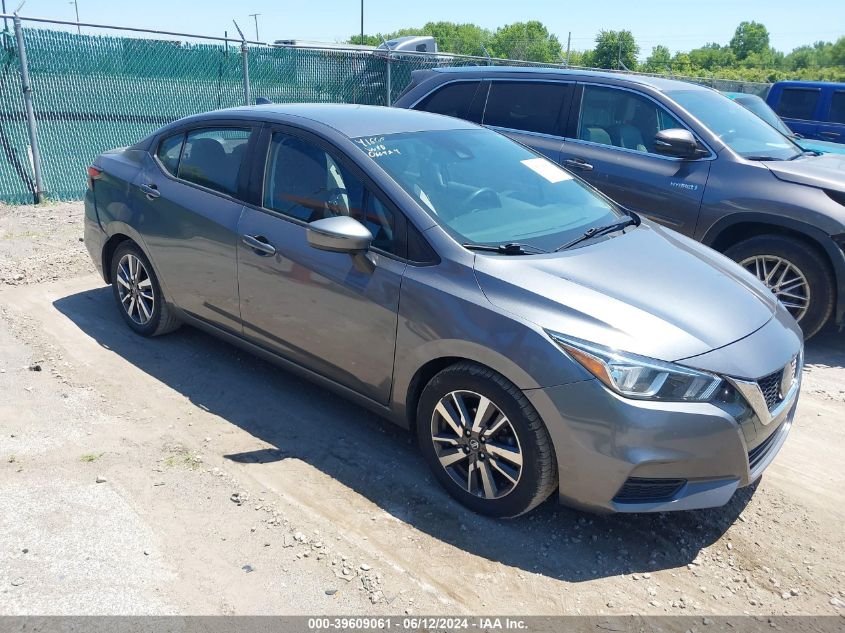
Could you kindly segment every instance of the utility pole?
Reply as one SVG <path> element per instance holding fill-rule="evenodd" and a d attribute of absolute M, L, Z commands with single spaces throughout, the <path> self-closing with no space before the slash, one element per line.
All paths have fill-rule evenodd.
<path fill-rule="evenodd" d="M 262 14 L 258 13 L 253 13 L 255 14 L 248 14 L 251 15 L 249 16 L 254 18 L 255 26 L 256 41 L 260 41 L 259 34 L 258 20 L 257 18 Z"/>
<path fill-rule="evenodd" d="M 77 24 L 78 34 L 81 35 L 81 27 L 79 26 L 79 22 L 78 1 L 76 0 L 72 0 L 68 3 L 74 5 L 75 11 L 76 20 Z"/>
<path fill-rule="evenodd" d="M 361 0 L 360 23 L 360 35 L 361 39 L 360 43 L 362 46 L 365 42 L 364 41 L 364 0 Z"/>
<path fill-rule="evenodd" d="M 571 30 L 568 34 L 567 46 L 566 61 L 566 66 L 568 67 L 570 63 L 571 40 Z"/>
<path fill-rule="evenodd" d="M 622 65 L 621 57 L 622 47 L 622 40 L 620 36 L 618 44 L 618 48 L 617 69 L 621 71 Z"/>

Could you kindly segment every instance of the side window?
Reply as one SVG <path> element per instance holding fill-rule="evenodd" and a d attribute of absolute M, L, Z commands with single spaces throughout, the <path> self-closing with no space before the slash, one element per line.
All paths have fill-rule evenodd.
<path fill-rule="evenodd" d="M 239 171 L 242 165 L 247 143 L 251 132 L 249 128 L 202 128 L 188 132 L 181 160 L 178 166 L 178 178 L 230 195 L 236 195 Z"/>
<path fill-rule="evenodd" d="M 176 176 L 185 133 L 180 132 L 164 138 L 160 143 L 156 154 L 163 167 L 172 175 Z"/>
<path fill-rule="evenodd" d="M 577 136 L 581 140 L 643 152 L 654 153 L 654 137 L 661 130 L 684 127 L 675 117 L 650 99 L 626 90 L 588 85 L 584 87 Z"/>
<path fill-rule="evenodd" d="M 549 134 L 561 135 L 562 131 L 561 117 L 565 112 L 563 106 L 572 85 L 560 82 L 538 82 L 492 81 L 484 115 L 484 124 L 512 129 Z"/>
<path fill-rule="evenodd" d="M 835 91 L 832 96 L 831 105 L 828 120 L 833 123 L 840 123 L 845 124 L 845 91 Z"/>
<path fill-rule="evenodd" d="M 455 117 L 480 123 L 484 103 L 482 98 L 481 81 L 468 81 L 447 84 L 425 98 L 417 105 L 414 109 Z"/>
<path fill-rule="evenodd" d="M 820 91 L 815 89 L 785 88 L 782 93 L 776 108 L 776 112 L 783 117 L 804 120 L 814 120 L 817 103 L 820 96 Z"/>
<path fill-rule="evenodd" d="M 346 168 L 322 149 L 297 137 L 282 133 L 275 133 L 271 141 L 264 179 L 263 203 L 265 207 L 301 221 L 308 222 L 336 215 L 348 215 L 358 220 L 368 228 L 374 237 L 373 246 L 386 252 L 396 252 L 398 244 L 395 233 L 395 218 L 393 212 L 379 202 L 375 196 L 367 193 L 362 182 Z"/>

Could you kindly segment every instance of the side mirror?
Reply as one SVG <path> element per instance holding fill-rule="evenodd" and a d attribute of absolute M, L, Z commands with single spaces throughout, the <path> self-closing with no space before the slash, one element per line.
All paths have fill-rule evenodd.
<path fill-rule="evenodd" d="M 701 155 L 701 151 L 695 138 L 691 132 L 685 129 L 676 128 L 660 131 L 655 135 L 654 146 L 656 152 L 667 156 L 684 159 L 692 159 L 697 158 Z"/>
<path fill-rule="evenodd" d="M 346 216 L 333 216 L 308 223 L 306 234 L 309 245 L 316 249 L 333 252 L 354 254 L 366 252 L 374 238 L 368 229 L 352 217 Z"/>

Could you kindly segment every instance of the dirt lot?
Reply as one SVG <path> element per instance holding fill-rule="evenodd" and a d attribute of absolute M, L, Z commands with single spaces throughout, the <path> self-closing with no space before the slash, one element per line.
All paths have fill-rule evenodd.
<path fill-rule="evenodd" d="M 435 485 L 406 433 L 313 385 L 188 327 L 158 340 L 142 340 L 124 327 L 81 242 L 81 204 L 40 207 L 0 207 L 0 614 L 186 613 L 195 614 L 473 614 L 842 614 L 845 610 L 845 470 L 842 465 L 845 413 L 845 334 L 827 332 L 808 346 L 804 388 L 795 426 L 785 447 L 755 490 L 741 490 L 729 506 L 718 510 L 658 515 L 596 517 L 547 503 L 525 518 L 496 522 L 467 513 Z"/>

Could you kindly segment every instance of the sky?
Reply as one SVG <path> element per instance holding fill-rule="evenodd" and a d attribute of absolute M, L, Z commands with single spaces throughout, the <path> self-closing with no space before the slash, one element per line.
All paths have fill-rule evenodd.
<path fill-rule="evenodd" d="M 429 21 L 472 22 L 491 29 L 517 21 L 540 20 L 558 37 L 565 49 L 568 32 L 572 33 L 572 50 L 592 48 L 597 31 L 626 29 L 632 31 L 641 48 L 641 57 L 647 56 L 656 44 L 665 44 L 673 52 L 697 47 L 709 42 L 727 44 L 738 24 L 744 20 L 763 22 L 769 30 L 771 45 L 787 53 L 798 46 L 820 40 L 833 41 L 845 34 L 845 0 L 811 0 L 807 3 L 790 0 L 594 0 L 590 2 L 565 0 L 364 0 L 364 26 L 367 33 L 386 33 L 404 27 L 420 26 Z M 80 21 L 131 26 L 221 36 L 227 29 L 231 38 L 235 30 L 231 20 L 236 19 L 248 38 L 255 37 L 254 13 L 258 13 L 259 36 L 262 41 L 278 39 L 298 39 L 330 42 L 343 41 L 360 30 L 361 0 L 123 0 L 78 0 Z M 27 0 L 19 15 L 74 20 L 74 2 L 66 0 Z M 9 12 L 13 12 L 21 0 L 4 0 Z M 89 34 L 97 29 L 83 29 Z"/>

